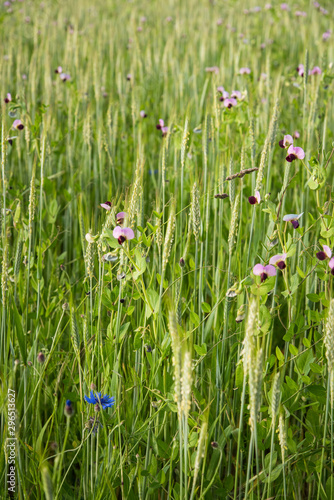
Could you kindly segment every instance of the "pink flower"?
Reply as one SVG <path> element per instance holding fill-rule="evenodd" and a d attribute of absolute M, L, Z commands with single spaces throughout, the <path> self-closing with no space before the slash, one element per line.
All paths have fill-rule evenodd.
<path fill-rule="evenodd" d="M 229 92 L 228 92 L 224 90 L 223 89 L 222 96 L 220 97 L 220 101 L 224 101 L 224 100 L 229 98 Z"/>
<path fill-rule="evenodd" d="M 219 18 L 216 23 L 217 25 L 218 26 L 219 26 L 223 24 L 223 19 L 221 18 Z"/>
<path fill-rule="evenodd" d="M 334 257 L 332 258 L 331 258 L 329 262 L 329 266 L 331 270 L 331 274 L 334 275 Z"/>
<path fill-rule="evenodd" d="M 225 91 L 223 86 L 218 86 L 217 89 L 217 91 L 221 93 L 222 95 Z"/>
<path fill-rule="evenodd" d="M 268 10 L 272 9 L 272 5 L 270 3 L 266 3 L 268 4 L 265 4 L 265 9 Z"/>
<path fill-rule="evenodd" d="M 126 78 L 128 81 L 132 80 L 132 74 L 129 73 L 129 75 L 128 73 Z"/>
<path fill-rule="evenodd" d="M 219 72 L 219 68 L 216 66 L 212 66 L 214 67 L 206 67 L 205 70 L 207 72 L 218 74 Z"/>
<path fill-rule="evenodd" d="M 106 210 L 107 211 L 109 211 L 111 209 L 112 205 L 110 201 L 106 201 L 106 202 L 100 204 L 100 206 Z"/>
<path fill-rule="evenodd" d="M 61 73 L 60 75 L 60 79 L 64 82 L 68 81 L 72 78 L 71 77 L 70 75 L 65 73 Z"/>
<path fill-rule="evenodd" d="M 225 98 L 223 102 L 225 107 L 228 108 L 230 108 L 237 105 L 237 100 L 233 98 Z"/>
<path fill-rule="evenodd" d="M 328 258 L 329 259 L 331 259 L 332 255 L 332 251 L 331 250 L 327 245 L 323 245 L 323 251 L 318 251 L 316 255 L 319 260 L 322 261 Z"/>
<path fill-rule="evenodd" d="M 240 67 L 239 74 L 241 75 L 245 74 L 249 74 L 251 73 L 251 69 L 247 67 L 242 67 L 241 69 Z"/>
<path fill-rule="evenodd" d="M 295 16 L 298 17 L 306 17 L 307 15 L 307 13 L 306 12 L 297 10 L 295 13 Z"/>
<path fill-rule="evenodd" d="M 328 30 L 324 33 L 323 33 L 322 37 L 323 41 L 327 41 L 330 38 L 331 34 L 331 30 Z"/>
<path fill-rule="evenodd" d="M 168 126 L 165 126 L 164 121 L 165 120 L 159 119 L 159 123 L 156 126 L 157 129 L 160 130 L 161 130 L 162 134 L 163 137 L 167 134 L 169 129 Z"/>
<path fill-rule="evenodd" d="M 5 103 L 8 103 L 12 101 L 12 98 L 10 93 L 7 93 L 6 98 L 4 100 Z"/>
<path fill-rule="evenodd" d="M 240 99 L 242 98 L 242 96 L 241 92 L 237 90 L 233 90 L 231 94 L 231 98 Z"/>
<path fill-rule="evenodd" d="M 308 73 L 311 75 L 319 74 L 320 76 L 322 73 L 322 72 L 320 68 L 321 67 L 316 66 Z"/>
<path fill-rule="evenodd" d="M 282 270 L 287 267 L 286 266 L 285 261 L 287 257 L 287 254 L 285 253 L 281 254 L 278 254 L 270 258 L 269 264 L 276 266 L 280 269 Z"/>
<path fill-rule="evenodd" d="M 286 11 L 290 11 L 290 8 L 288 4 L 286 3 L 282 3 L 280 7 L 281 7 L 281 10 Z"/>
<path fill-rule="evenodd" d="M 292 136 L 288 134 L 289 135 L 284 135 L 284 139 L 279 141 L 279 145 L 280 147 L 285 149 L 289 147 L 289 146 L 293 144 L 293 138 Z"/>
<path fill-rule="evenodd" d="M 248 200 L 251 205 L 259 204 L 261 201 L 261 197 L 259 191 L 255 191 L 255 195 L 254 196 L 250 196 Z"/>
<path fill-rule="evenodd" d="M 328 14 L 328 10 L 324 9 L 326 8 L 320 7 L 319 10 L 323 15 L 327 15 Z"/>
<path fill-rule="evenodd" d="M 121 212 L 117 214 L 116 215 L 116 220 L 118 225 L 122 225 L 123 224 L 125 219 L 128 215 L 126 212 Z"/>
<path fill-rule="evenodd" d="M 296 69 L 299 75 L 299 76 L 303 77 L 304 75 L 304 66 L 303 64 L 299 64 L 297 68 Z"/>
<path fill-rule="evenodd" d="M 13 122 L 12 128 L 14 128 L 18 130 L 22 130 L 24 127 L 24 126 L 21 120 L 18 119 Z"/>
<path fill-rule="evenodd" d="M 300 137 L 300 133 L 296 130 L 295 132 L 294 130 L 293 137 L 295 139 L 299 139 Z"/>
<path fill-rule="evenodd" d="M 140 113 L 141 118 L 146 118 L 147 116 L 146 112 L 143 110 L 141 110 Z"/>
<path fill-rule="evenodd" d="M 274 276 L 277 274 L 276 269 L 273 265 L 268 265 L 264 266 L 261 264 L 256 264 L 253 268 L 253 274 L 261 277 L 261 282 L 263 282 L 270 276 Z"/>
<path fill-rule="evenodd" d="M 117 239 L 119 244 L 122 245 L 126 240 L 130 240 L 134 238 L 135 236 L 133 230 L 130 228 L 121 228 L 120 226 L 116 226 L 113 231 L 113 237 Z"/>
<path fill-rule="evenodd" d="M 296 229 L 299 227 L 299 223 L 298 221 L 303 214 L 303 213 L 299 214 L 290 214 L 286 215 L 283 217 L 283 221 L 287 222 L 291 222 L 295 230 Z"/>
<path fill-rule="evenodd" d="M 59 66 L 55 69 L 55 73 L 57 74 L 61 74 L 62 72 L 62 68 L 63 67 Z"/>
<path fill-rule="evenodd" d="M 303 149 L 299 147 L 295 147 L 292 145 L 291 144 L 287 151 L 288 155 L 286 158 L 286 161 L 291 162 L 297 159 L 303 160 L 305 157 L 305 153 Z"/>

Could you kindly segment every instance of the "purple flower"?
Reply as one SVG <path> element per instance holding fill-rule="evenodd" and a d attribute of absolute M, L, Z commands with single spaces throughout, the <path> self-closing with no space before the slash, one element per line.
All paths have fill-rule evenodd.
<path fill-rule="evenodd" d="M 265 9 L 268 10 L 272 9 L 272 5 L 270 3 L 266 3 L 268 4 L 265 4 Z"/>
<path fill-rule="evenodd" d="M 330 38 L 331 34 L 331 30 L 328 30 L 324 33 L 323 33 L 322 37 L 323 41 L 327 41 Z"/>
<path fill-rule="evenodd" d="M 323 245 L 323 251 L 318 251 L 316 255 L 319 260 L 322 261 L 327 259 L 331 259 L 332 255 L 332 251 L 331 250 L 327 245 Z"/>
<path fill-rule="evenodd" d="M 284 149 L 289 148 L 289 146 L 293 144 L 293 138 L 292 136 L 288 134 L 289 135 L 284 135 L 284 136 L 283 140 L 279 141 L 279 146 Z"/>
<path fill-rule="evenodd" d="M 304 214 L 302 213 L 300 214 L 290 214 L 286 215 L 283 217 L 283 221 L 287 222 L 291 222 L 295 230 L 296 229 L 299 227 L 299 221 L 298 223 L 299 218 Z"/>
<path fill-rule="evenodd" d="M 295 147 L 292 145 L 291 144 L 287 151 L 288 155 L 286 158 L 286 161 L 291 162 L 297 159 L 303 160 L 305 157 L 305 153 L 303 149 L 299 147 Z"/>
<path fill-rule="evenodd" d="M 293 137 L 295 139 L 299 139 L 300 137 L 300 133 L 296 130 L 295 132 L 294 130 Z"/>
<path fill-rule="evenodd" d="M 219 68 L 216 66 L 212 66 L 214 67 L 206 67 L 205 70 L 207 72 L 218 74 L 219 72 Z"/>
<path fill-rule="evenodd" d="M 61 73 L 60 75 L 60 79 L 64 82 L 68 81 L 72 78 L 71 77 L 69 74 L 65 73 Z"/>
<path fill-rule="evenodd" d="M 255 195 L 248 198 L 249 203 L 252 205 L 254 205 L 260 203 L 261 199 L 261 197 L 259 191 L 255 191 Z"/>
<path fill-rule="evenodd" d="M 223 103 L 226 108 L 230 108 L 237 105 L 237 100 L 233 98 L 228 98 L 224 99 Z"/>
<path fill-rule="evenodd" d="M 106 210 L 107 211 L 109 211 L 111 209 L 112 205 L 110 201 L 106 201 L 106 202 L 100 204 L 100 206 Z"/>
<path fill-rule="evenodd" d="M 275 276 L 277 272 L 276 273 L 276 268 L 272 265 L 268 265 L 264 266 L 261 264 L 256 264 L 253 268 L 253 274 L 261 277 L 261 283 L 265 281 L 269 276 Z"/>
<path fill-rule="evenodd" d="M 242 96 L 241 92 L 237 90 L 233 90 L 231 94 L 231 98 L 240 99 L 242 98 Z"/>
<path fill-rule="evenodd" d="M 126 78 L 128 81 L 132 80 L 132 74 L 128 73 L 130 74 L 127 74 Z"/>
<path fill-rule="evenodd" d="M 157 125 L 156 126 L 157 129 L 160 130 L 164 127 L 164 121 L 163 119 L 159 119 L 159 121 Z"/>
<path fill-rule="evenodd" d="M 216 23 L 217 25 L 218 26 L 219 26 L 223 24 L 223 19 L 221 18 L 219 18 Z"/>
<path fill-rule="evenodd" d="M 229 92 L 228 92 L 224 90 L 222 92 L 222 96 L 220 97 L 220 101 L 224 101 L 224 100 L 229 98 Z"/>
<path fill-rule="evenodd" d="M 223 86 L 218 86 L 217 89 L 217 91 L 221 93 L 222 95 L 224 92 L 225 91 Z"/>
<path fill-rule="evenodd" d="M 296 69 L 297 73 L 298 71 L 299 76 L 303 77 L 304 75 L 304 66 L 303 64 L 299 64 L 297 68 Z"/>
<path fill-rule="evenodd" d="M 130 228 L 123 228 L 119 226 L 116 226 L 113 231 L 113 237 L 117 239 L 119 244 L 122 245 L 126 240 L 130 240 L 134 238 L 135 236 L 133 230 Z"/>
<path fill-rule="evenodd" d="M 288 4 L 286 3 L 282 3 L 280 7 L 281 7 L 281 10 L 286 11 L 290 11 L 290 8 Z"/>
<path fill-rule="evenodd" d="M 126 212 L 120 212 L 116 214 L 116 220 L 118 225 L 122 225 L 123 224 L 125 219 L 128 215 Z"/>
<path fill-rule="evenodd" d="M 146 118 L 147 116 L 146 112 L 143 110 L 141 110 L 140 113 L 141 118 Z"/>
<path fill-rule="evenodd" d="M 5 103 L 8 103 L 12 101 L 12 98 L 10 93 L 7 93 L 6 98 L 4 100 Z"/>
<path fill-rule="evenodd" d="M 307 15 L 307 13 L 306 12 L 297 10 L 295 13 L 295 16 L 298 17 L 306 17 Z"/>
<path fill-rule="evenodd" d="M 12 128 L 14 128 L 18 130 L 22 130 L 24 127 L 23 122 L 22 124 L 21 120 L 18 119 L 13 122 Z"/>
<path fill-rule="evenodd" d="M 242 67 L 241 69 L 240 67 L 239 74 L 241 75 L 246 74 L 250 74 L 251 72 L 250 68 L 246 67 Z"/>
<path fill-rule="evenodd" d="M 288 254 L 284 253 L 282 254 L 278 254 L 270 258 L 269 264 L 276 266 L 280 269 L 282 270 L 287 267 L 286 266 L 285 262 L 287 255 Z"/>
<path fill-rule="evenodd" d="M 55 69 L 55 73 L 57 74 L 61 74 L 62 72 L 62 68 L 63 67 L 59 66 Z"/>
<path fill-rule="evenodd" d="M 329 266 L 331 270 L 331 274 L 334 275 L 334 257 L 332 258 L 331 258 L 329 262 Z"/>
<path fill-rule="evenodd" d="M 310 75 L 314 75 L 316 74 L 321 75 L 322 73 L 321 69 L 319 68 L 321 67 L 315 66 L 312 70 L 311 69 L 309 73 Z"/>
<path fill-rule="evenodd" d="M 320 6 L 319 10 L 323 15 L 327 15 L 328 14 L 328 10 Z"/>

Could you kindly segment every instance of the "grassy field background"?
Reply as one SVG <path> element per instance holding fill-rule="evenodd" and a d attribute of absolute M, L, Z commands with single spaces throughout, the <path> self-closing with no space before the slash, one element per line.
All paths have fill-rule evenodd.
<path fill-rule="evenodd" d="M 329 0 L 276 2 L 168 0 L 164 1 L 7 1 L 0 7 L 1 115 L 1 327 L 0 343 L 1 409 L 1 498 L 6 498 L 10 429 L 15 429 L 16 498 L 23 499 L 297 499 L 333 500 L 334 306 L 330 252 L 333 242 L 333 80 L 334 76 L 333 5 Z M 275 268 L 276 276 L 253 275 L 255 264 L 268 265 L 272 256 L 284 254 L 285 268 Z M 279 142 L 289 133 L 306 157 L 288 162 Z M 135 238 L 119 243 L 113 234 L 119 212 L 127 212 L 122 226 L 133 228 Z M 239 91 L 236 101 L 227 107 L 220 85 L 228 92 Z M 297 228 L 282 218 L 289 214 L 302 214 Z M 115 398 L 105 410 L 96 392 Z M 97 398 L 97 407 L 86 400 L 92 390 Z M 262 201 L 252 205 L 249 200 L 258 191 Z M 160 119 L 168 129 L 157 129 Z M 110 211 L 100 206 L 109 200 Z"/>

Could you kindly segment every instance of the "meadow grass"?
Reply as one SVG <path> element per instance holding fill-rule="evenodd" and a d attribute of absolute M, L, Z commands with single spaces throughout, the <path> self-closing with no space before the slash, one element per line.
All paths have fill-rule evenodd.
<path fill-rule="evenodd" d="M 332 188 L 334 139 L 333 98 L 334 59 L 332 2 L 289 1 L 287 9 L 280 1 L 208 1 L 183 0 L 149 1 L 82 0 L 34 2 L 18 0 L 1 5 L 1 77 L 1 322 L 0 339 L 1 413 L 1 498 L 7 498 L 11 437 L 15 437 L 15 498 L 24 499 L 266 499 L 333 500 L 334 306 L 331 251 L 334 237 Z M 306 158 L 285 161 L 289 153 L 278 145 L 287 134 L 294 136 L 294 145 L 303 148 Z M 114 237 L 115 226 L 131 228 L 135 237 L 124 241 Z M 256 263 L 267 266 L 274 255 L 283 255 L 281 264 L 257 273 Z M 229 108 L 219 87 L 240 92 Z M 297 223 L 282 219 L 289 214 L 302 214 Z M 87 402 L 91 390 L 97 398 L 95 404 Z M 114 398 L 106 408 L 104 394 Z M 124 221 L 116 219 L 119 212 L 126 212 Z M 100 207 L 108 200 L 111 209 Z"/>

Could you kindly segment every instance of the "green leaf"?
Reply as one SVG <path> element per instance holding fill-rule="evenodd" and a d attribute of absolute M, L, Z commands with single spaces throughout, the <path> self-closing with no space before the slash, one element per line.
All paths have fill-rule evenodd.
<path fill-rule="evenodd" d="M 201 305 L 202 311 L 205 313 L 209 313 L 211 312 L 211 308 L 209 304 L 205 302 L 204 301 Z"/>
<path fill-rule="evenodd" d="M 197 354 L 201 356 L 204 356 L 207 352 L 207 347 L 205 343 L 200 346 L 198 345 L 194 345 L 194 348 Z"/>
<path fill-rule="evenodd" d="M 18 312 L 14 299 L 12 299 L 12 305 L 14 318 L 16 334 L 19 346 L 20 353 L 22 357 L 23 362 L 26 366 L 27 360 L 26 341 L 21 321 L 21 317 Z"/>

